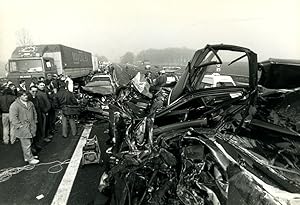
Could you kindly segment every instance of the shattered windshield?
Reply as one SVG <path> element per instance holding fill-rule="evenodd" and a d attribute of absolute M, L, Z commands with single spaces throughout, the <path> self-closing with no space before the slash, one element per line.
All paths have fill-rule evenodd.
<path fill-rule="evenodd" d="M 27 60 L 22 60 L 10 61 L 10 71 L 13 72 L 42 72 L 43 70 L 42 63 L 41 59 L 25 59 Z"/>
<path fill-rule="evenodd" d="M 222 50 L 216 51 L 211 50 L 207 54 L 202 62 L 196 62 L 194 66 L 195 70 L 194 74 L 191 77 L 191 85 L 194 90 L 216 87 L 241 86 L 247 86 L 249 83 L 249 64 L 247 56 L 244 52 L 240 52 L 227 50 Z"/>

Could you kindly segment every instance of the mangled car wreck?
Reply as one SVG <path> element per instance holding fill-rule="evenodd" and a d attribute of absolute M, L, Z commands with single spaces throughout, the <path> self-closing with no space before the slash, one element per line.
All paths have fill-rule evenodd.
<path fill-rule="evenodd" d="M 83 108 L 82 110 L 94 115 L 105 117 L 108 116 L 108 110 L 110 102 L 113 100 L 114 94 L 116 91 L 117 85 L 118 85 L 115 79 L 111 75 L 107 74 L 95 74 L 86 85 L 81 87 L 82 91 L 81 92 L 81 96 L 77 97 L 80 99 L 80 104 Z"/>
<path fill-rule="evenodd" d="M 197 51 L 174 88 L 170 91 L 161 90 L 157 93 L 143 93 L 132 84 L 119 90 L 115 101 L 110 107 L 110 115 L 111 125 L 110 132 L 114 145 L 112 150 L 107 152 L 111 155 L 109 169 L 102 175 L 98 190 L 109 195 L 109 203 L 121 205 L 126 204 L 138 205 L 145 204 L 182 204 L 186 205 L 199 204 L 237 204 L 241 205 L 274 204 L 300 204 L 300 150 L 297 101 L 299 82 L 295 80 L 293 84 L 278 83 L 273 77 L 286 71 L 271 60 L 261 63 L 257 63 L 257 55 L 249 49 L 240 46 L 222 45 L 208 45 L 202 49 Z M 226 76 L 230 75 L 236 83 L 228 85 L 220 83 L 218 87 L 207 87 L 202 78 L 206 75 L 215 73 Z"/>

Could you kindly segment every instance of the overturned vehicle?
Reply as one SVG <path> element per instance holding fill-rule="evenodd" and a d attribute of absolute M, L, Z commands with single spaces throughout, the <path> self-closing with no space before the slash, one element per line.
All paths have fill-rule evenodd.
<path fill-rule="evenodd" d="M 295 80 L 293 85 L 285 87 L 285 83 L 278 83 L 273 77 L 281 72 L 287 74 L 284 67 L 288 66 L 293 72 L 298 67 L 297 63 L 277 62 L 271 59 L 262 63 L 257 63 L 257 55 L 249 49 L 241 47 L 221 44 L 222 45 L 208 45 L 202 49 L 197 51 L 188 65 L 174 88 L 169 92 L 160 91 L 152 96 L 138 91 L 135 86 L 129 86 L 122 89 L 117 93 L 117 98 L 111 106 L 110 113 L 111 126 L 110 131 L 114 144 L 111 150 L 107 151 L 110 155 L 110 166 L 100 179 L 99 190 L 109 195 L 109 204 L 130 204 L 134 205 L 149 204 L 181 204 L 185 205 L 200 204 L 237 204 L 241 205 L 274 204 L 300 204 L 300 146 L 298 128 L 298 116 L 297 99 L 299 83 Z M 207 87 L 203 79 L 206 74 L 215 74 L 231 76 L 235 83 L 227 85 L 224 83 L 217 87 Z M 260 77 L 258 82 L 258 72 Z"/>

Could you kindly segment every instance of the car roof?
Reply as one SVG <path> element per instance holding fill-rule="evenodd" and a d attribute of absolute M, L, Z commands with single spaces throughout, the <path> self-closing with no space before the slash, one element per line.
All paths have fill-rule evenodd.
<path fill-rule="evenodd" d="M 292 59 L 284 59 L 272 58 L 268 58 L 270 59 L 260 62 L 261 65 L 270 64 L 268 63 L 273 64 L 288 64 L 299 65 L 300 67 L 300 60 Z"/>
<path fill-rule="evenodd" d="M 111 75 L 107 74 L 96 74 L 92 76 L 95 77 L 107 77 L 108 76 L 109 77 Z"/>

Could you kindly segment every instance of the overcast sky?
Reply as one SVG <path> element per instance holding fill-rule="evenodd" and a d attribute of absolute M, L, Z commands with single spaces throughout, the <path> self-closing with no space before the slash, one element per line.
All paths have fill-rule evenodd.
<path fill-rule="evenodd" d="M 127 51 L 138 52 L 144 49 L 152 48 L 185 47 L 195 49 L 201 48 L 207 44 L 221 43 L 238 45 L 247 47 L 257 53 L 260 60 L 264 60 L 270 57 L 300 59 L 300 1 L 294 0 L 184 0 L 48 0 L 0 0 L 0 60 L 7 61 L 16 45 L 16 32 L 24 27 L 30 33 L 34 44 L 61 44 L 106 56 L 112 60 L 116 60 Z"/>

